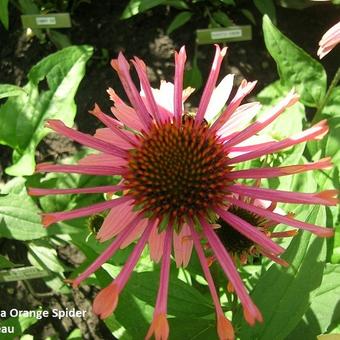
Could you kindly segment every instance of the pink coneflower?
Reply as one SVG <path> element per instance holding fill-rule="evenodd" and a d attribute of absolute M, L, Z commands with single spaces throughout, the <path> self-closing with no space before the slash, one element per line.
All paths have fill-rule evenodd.
<path fill-rule="evenodd" d="M 331 27 L 322 37 L 322 38 L 319 43 L 319 48 L 317 52 L 318 57 L 321 59 L 329 53 L 340 41 L 340 22 L 338 22 L 338 23 Z"/>
<path fill-rule="evenodd" d="M 111 64 L 117 72 L 131 105 L 124 103 L 111 88 L 107 91 L 114 102 L 112 110 L 115 117 L 104 114 L 96 104 L 92 113 L 107 126 L 92 136 L 73 130 L 57 120 L 48 120 L 48 126 L 54 131 L 100 152 L 83 158 L 77 165 L 38 164 L 37 172 L 58 172 L 100 175 L 120 175 L 122 179 L 119 185 L 74 189 L 30 189 L 30 195 L 123 192 L 122 196 L 86 207 L 69 211 L 43 214 L 42 221 L 45 227 L 57 222 L 109 211 L 96 237 L 100 241 L 113 240 L 106 250 L 86 270 L 73 280 L 73 286 L 77 286 L 94 272 L 119 249 L 139 239 L 123 268 L 113 282 L 99 293 L 94 302 L 94 312 L 102 318 L 108 317 L 116 308 L 120 293 L 126 284 L 145 246 L 149 244 L 151 258 L 156 262 L 161 261 L 160 281 L 153 320 L 146 338 L 167 339 L 169 334 L 167 315 L 167 297 L 171 255 L 173 251 L 177 266 L 187 266 L 194 247 L 201 262 L 216 310 L 218 335 L 220 339 L 234 339 L 233 330 L 220 305 L 219 296 L 210 273 L 207 255 L 201 243 L 202 239 L 206 241 L 240 300 L 246 321 L 252 325 L 257 321 L 262 321 L 261 313 L 249 296 L 236 269 L 232 258 L 215 230 L 215 223 L 219 218 L 247 238 L 273 260 L 280 262 L 279 256 L 284 250 L 267 235 L 236 214 L 238 208 L 272 223 L 282 223 L 326 237 L 333 235 L 332 230 L 297 220 L 240 198 L 307 204 L 336 205 L 336 191 L 330 190 L 317 193 L 299 193 L 269 189 L 241 184 L 238 180 L 268 178 L 295 174 L 311 170 L 329 168 L 331 164 L 329 157 L 313 163 L 272 168 L 268 167 L 242 170 L 234 170 L 235 165 L 308 141 L 322 138 L 329 131 L 325 120 L 306 130 L 280 141 L 257 139 L 257 134 L 277 118 L 285 109 L 298 101 L 298 97 L 292 90 L 284 99 L 254 122 L 250 123 L 260 108 L 258 102 L 241 105 L 242 99 L 255 87 L 255 82 L 243 81 L 237 91 L 226 106 L 233 84 L 233 75 L 228 75 L 216 86 L 220 68 L 226 50 L 216 46 L 216 52 L 209 76 L 196 115 L 190 115 L 183 110 L 183 104 L 192 90 L 183 88 L 183 78 L 186 55 L 184 47 L 175 56 L 175 71 L 174 84 L 163 82 L 159 90 L 151 88 L 144 63 L 136 57 L 132 62 L 140 81 L 141 91 L 137 89 L 130 76 L 129 65 L 122 53 Z"/>

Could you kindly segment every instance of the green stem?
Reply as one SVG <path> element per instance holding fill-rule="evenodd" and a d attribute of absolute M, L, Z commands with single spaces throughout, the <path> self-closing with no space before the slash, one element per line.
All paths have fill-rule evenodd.
<path fill-rule="evenodd" d="M 313 125 L 321 120 L 322 116 L 322 112 L 329 99 L 332 92 L 338 83 L 340 79 L 340 67 L 339 67 L 329 87 L 327 92 L 322 101 L 316 112 L 314 117 L 312 121 L 312 125 Z"/>

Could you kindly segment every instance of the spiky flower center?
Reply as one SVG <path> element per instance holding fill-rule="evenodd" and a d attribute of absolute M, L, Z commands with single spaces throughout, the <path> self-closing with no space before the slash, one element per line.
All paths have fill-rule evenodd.
<path fill-rule="evenodd" d="M 206 123 L 196 126 L 193 118 L 187 116 L 179 127 L 178 124 L 169 122 L 159 126 L 154 125 L 146 135 L 140 137 L 140 145 L 130 153 L 129 166 L 130 171 L 125 177 L 129 189 L 129 193 L 134 196 L 137 205 L 141 206 L 143 210 L 151 213 L 155 216 L 169 219 L 181 223 L 185 216 L 192 216 L 200 212 L 205 213 L 209 208 L 222 202 L 227 192 L 228 181 L 226 175 L 229 169 L 226 163 L 227 158 L 223 146 L 217 135 L 210 129 Z"/>

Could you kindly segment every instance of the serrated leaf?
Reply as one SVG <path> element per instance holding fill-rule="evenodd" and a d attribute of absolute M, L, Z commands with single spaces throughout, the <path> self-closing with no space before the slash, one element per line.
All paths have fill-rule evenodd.
<path fill-rule="evenodd" d="M 9 84 L 0 84 L 0 99 L 15 96 L 21 95 L 26 92 L 25 91 L 24 89 L 18 86 L 13 85 Z"/>
<path fill-rule="evenodd" d="M 175 17 L 172 21 L 168 27 L 166 32 L 168 35 L 170 34 L 177 29 L 182 26 L 190 20 L 193 14 L 193 13 L 186 11 L 184 11 L 175 16 Z"/>
<path fill-rule="evenodd" d="M 327 264 L 320 287 L 315 290 L 312 295 L 310 300 L 311 304 L 309 308 L 301 321 L 291 334 L 289 336 L 287 340 L 292 340 L 301 338 L 310 339 L 315 339 L 317 335 L 328 332 L 328 329 L 331 324 L 340 324 L 340 315 L 338 312 L 339 305 L 340 287 L 339 283 L 340 281 L 340 265 L 335 265 Z"/>
<path fill-rule="evenodd" d="M 55 53 L 43 59 L 36 65 L 32 68 L 28 75 L 29 82 L 23 88 L 27 94 L 24 94 L 9 98 L 6 102 L 0 109 L 0 143 L 10 146 L 14 149 L 13 156 L 13 166 L 6 168 L 6 173 L 14 176 L 27 175 L 31 175 L 34 171 L 35 164 L 34 159 L 35 148 L 44 136 L 46 136 L 51 131 L 43 126 L 47 118 L 62 119 L 68 126 L 72 125 L 76 111 L 74 97 L 79 84 L 85 72 L 85 65 L 87 61 L 91 56 L 93 51 L 92 47 L 86 46 L 72 46 Z M 42 84 L 45 78 L 49 89 L 45 90 L 38 89 L 43 86 Z"/>
<path fill-rule="evenodd" d="M 257 305 L 262 313 L 264 322 L 253 327 L 248 327 L 240 315 L 240 312 L 237 316 L 237 320 L 242 320 L 240 331 L 240 335 L 241 339 L 256 339 L 261 340 L 284 339 L 294 329 L 309 306 L 309 294 L 320 285 L 324 268 L 325 250 L 325 244 L 323 239 L 315 237 L 310 232 L 301 232 L 298 236 L 294 238 L 284 255 L 282 256 L 290 265 L 286 268 L 273 264 L 265 274 L 260 279 L 251 295 Z M 307 218 L 306 210 L 296 218 L 313 223 L 323 225 L 325 221 L 325 211 L 323 207 L 317 206 L 312 209 Z"/>
<path fill-rule="evenodd" d="M 325 95 L 327 83 L 326 73 L 322 65 L 317 61 L 311 57 L 304 51 L 285 36 L 273 25 L 268 16 L 264 16 L 263 21 L 263 28 L 265 43 L 269 52 L 276 62 L 282 84 L 289 89 L 295 87 L 301 98 L 300 99 L 303 104 L 314 107 L 319 106 L 321 101 Z"/>

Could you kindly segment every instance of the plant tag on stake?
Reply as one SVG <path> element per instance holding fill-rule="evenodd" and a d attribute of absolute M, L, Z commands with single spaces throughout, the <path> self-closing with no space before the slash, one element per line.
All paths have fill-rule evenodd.
<path fill-rule="evenodd" d="M 38 15 L 21 15 L 21 19 L 23 27 L 25 28 L 29 28 L 33 29 L 36 28 L 66 28 L 71 27 L 71 23 L 70 14 L 68 13 L 50 13 L 52 14 Z"/>
<path fill-rule="evenodd" d="M 1 270 L 0 273 L 0 282 L 8 282 L 15 281 L 32 279 L 46 277 L 50 275 L 50 273 L 44 270 L 40 270 L 33 266 L 29 266 L 27 267 L 17 268 L 6 270 Z"/>
<path fill-rule="evenodd" d="M 199 44 L 207 44 L 225 42 L 229 42 L 246 41 L 252 39 L 252 31 L 250 25 L 244 25 L 240 26 L 230 26 L 226 28 L 201 29 L 196 30 L 197 42 Z"/>

